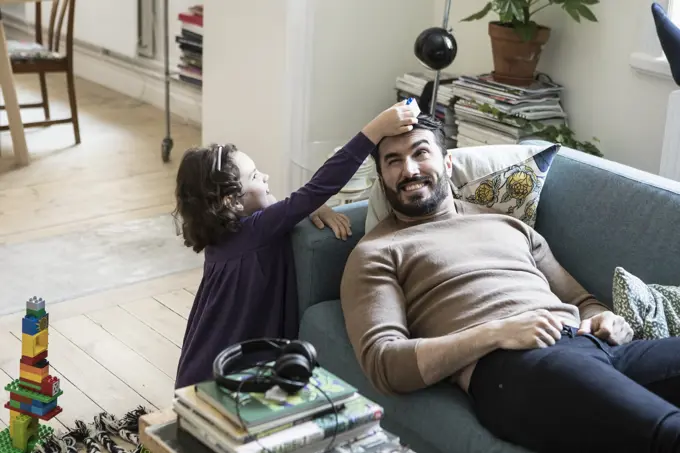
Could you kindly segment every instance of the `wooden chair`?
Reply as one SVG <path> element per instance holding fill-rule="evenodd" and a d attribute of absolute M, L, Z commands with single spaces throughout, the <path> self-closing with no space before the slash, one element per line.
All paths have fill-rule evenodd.
<path fill-rule="evenodd" d="M 43 42 L 42 15 L 41 1 L 36 1 L 35 6 L 35 42 L 8 41 L 8 48 L 14 74 L 38 74 L 40 82 L 42 102 L 30 104 L 20 104 L 20 108 L 44 108 L 45 121 L 32 122 L 24 123 L 24 127 L 44 127 L 57 124 L 73 124 L 76 145 L 80 143 L 80 138 L 73 66 L 73 39 L 75 4 L 75 0 L 53 0 L 47 33 L 49 38 L 46 46 Z M 46 80 L 46 73 L 61 72 L 66 74 L 67 86 L 70 104 L 71 117 L 62 119 L 51 119 L 49 105 Z M 66 22 L 66 29 L 65 42 L 62 47 L 62 29 Z M 9 125 L 2 125 L 0 130 L 4 131 L 9 130 Z"/>

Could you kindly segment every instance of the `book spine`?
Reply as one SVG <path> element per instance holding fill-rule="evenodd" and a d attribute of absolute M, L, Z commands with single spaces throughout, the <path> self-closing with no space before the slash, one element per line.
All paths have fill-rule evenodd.
<path fill-rule="evenodd" d="M 315 419 L 312 423 L 317 424 L 316 428 L 299 436 L 294 435 L 293 433 L 275 444 L 269 443 L 265 443 L 266 449 L 262 448 L 256 453 L 290 453 L 307 445 L 342 434 L 362 425 L 367 425 L 372 422 L 382 419 L 383 413 L 382 408 L 370 408 L 367 410 L 353 414 L 343 414 L 339 413 L 336 422 L 334 413 L 326 416 L 322 419 Z"/>

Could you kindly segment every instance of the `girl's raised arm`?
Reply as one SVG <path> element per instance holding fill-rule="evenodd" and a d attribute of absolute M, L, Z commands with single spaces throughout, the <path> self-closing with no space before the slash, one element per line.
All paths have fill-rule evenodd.
<path fill-rule="evenodd" d="M 418 110 L 402 101 L 381 113 L 368 124 L 342 148 L 327 160 L 317 171 L 309 182 L 285 199 L 275 203 L 251 215 L 244 220 L 244 226 L 249 227 L 260 240 L 267 240 L 288 233 L 301 221 L 320 207 L 341 190 L 350 180 L 382 138 L 408 132 L 417 121 Z"/>

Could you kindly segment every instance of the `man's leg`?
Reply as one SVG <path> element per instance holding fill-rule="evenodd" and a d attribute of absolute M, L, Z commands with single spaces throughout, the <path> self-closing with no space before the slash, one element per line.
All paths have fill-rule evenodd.
<path fill-rule="evenodd" d="M 676 406 L 680 408 L 680 337 L 673 337 L 659 340 L 642 340 L 611 348 L 613 366 L 633 380 Z"/>
<path fill-rule="evenodd" d="M 572 338 L 564 336 L 556 345 L 549 348 L 520 351 L 498 350 L 479 360 L 471 380 L 470 391 L 480 422 L 498 437 L 537 452 L 564 452 L 585 451 L 643 453 L 663 453 L 680 452 L 680 410 L 615 369 L 610 362 L 611 357 L 590 338 L 584 336 Z"/>

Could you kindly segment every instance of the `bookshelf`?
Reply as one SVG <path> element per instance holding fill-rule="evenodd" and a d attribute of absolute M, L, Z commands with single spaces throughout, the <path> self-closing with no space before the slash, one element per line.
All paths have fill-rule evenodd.
<path fill-rule="evenodd" d="M 201 89 L 202 88 L 203 48 L 203 15 L 204 9 L 202 4 L 197 4 L 178 14 L 178 19 L 181 25 L 180 33 L 175 36 L 175 41 L 180 53 L 179 59 L 174 77 L 175 79 Z"/>

